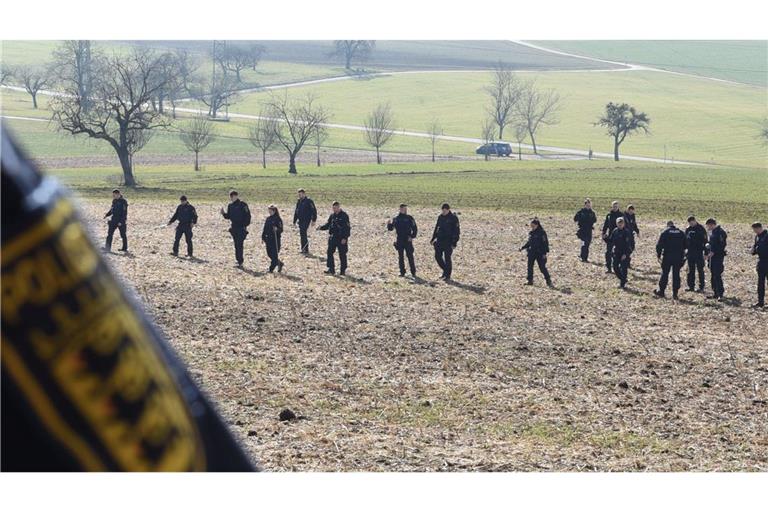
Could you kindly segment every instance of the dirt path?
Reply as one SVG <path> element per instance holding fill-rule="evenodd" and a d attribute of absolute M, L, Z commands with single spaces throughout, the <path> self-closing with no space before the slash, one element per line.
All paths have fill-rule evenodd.
<path fill-rule="evenodd" d="M 131 203 L 129 220 L 132 254 L 107 256 L 118 272 L 137 290 L 203 387 L 212 395 L 251 453 L 269 470 L 538 470 L 567 471 L 768 470 L 768 341 L 764 329 L 766 314 L 743 307 L 754 300 L 754 259 L 747 254 L 751 234 L 746 226 L 730 226 L 725 279 L 729 304 L 710 303 L 700 294 L 685 293 L 679 303 L 651 298 L 658 274 L 653 245 L 662 223 L 640 219 L 643 231 L 627 291 L 617 290 L 614 277 L 603 274 L 601 243 L 596 241 L 591 263 L 580 264 L 571 219 L 551 215 L 541 218 L 553 244 L 550 265 L 557 289 L 547 289 L 537 274 L 535 287 L 524 287 L 525 259 L 517 250 L 524 240 L 527 214 L 462 211 L 462 240 L 455 254 L 455 284 L 441 283 L 427 241 L 437 212 L 419 209 L 412 211 L 421 226 L 415 253 L 423 281 L 397 278 L 396 255 L 383 224 L 392 211 L 376 208 L 349 208 L 353 225 L 348 278 L 324 277 L 322 258 L 298 256 L 298 234 L 289 228 L 284 238 L 285 273 L 265 275 L 266 259 L 259 237 L 265 205 L 251 204 L 255 219 L 246 243 L 246 270 L 233 269 L 231 241 L 215 204 L 197 204 L 201 219 L 194 238 L 198 262 L 168 256 L 174 228 L 160 227 L 173 211 L 173 203 Z M 84 208 L 91 227 L 102 240 L 104 204 L 87 203 Z M 282 424 L 276 417 L 287 406 L 304 419 Z M 324 236 L 312 234 L 312 252 L 322 255 Z"/>

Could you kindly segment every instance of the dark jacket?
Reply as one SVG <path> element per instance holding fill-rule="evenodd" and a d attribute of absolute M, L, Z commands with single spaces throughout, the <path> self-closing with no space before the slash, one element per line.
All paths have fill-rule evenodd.
<path fill-rule="evenodd" d="M 609 238 L 617 226 L 616 220 L 624 215 L 619 211 L 610 211 L 606 216 L 601 231 L 603 238 Z"/>
<path fill-rule="evenodd" d="M 547 254 L 549 251 L 548 237 L 544 229 L 540 225 L 535 229 L 530 231 L 528 240 L 525 245 L 522 246 L 520 250 L 527 249 L 528 255 L 531 256 L 539 256 Z"/>
<path fill-rule="evenodd" d="M 293 220 L 293 225 L 300 221 L 303 223 L 316 222 L 317 218 L 317 211 L 314 202 L 308 197 L 297 200 Z"/>
<path fill-rule="evenodd" d="M 195 209 L 191 204 L 187 203 L 185 204 L 179 204 L 174 214 L 168 223 L 169 225 L 178 220 L 178 228 L 185 228 L 197 223 L 198 217 Z"/>
<path fill-rule="evenodd" d="M 387 226 L 388 231 L 396 230 L 397 240 L 402 242 L 407 241 L 409 238 L 414 239 L 417 235 L 417 227 L 415 219 L 410 215 L 401 213 L 394 217 L 391 222 Z"/>
<path fill-rule="evenodd" d="M 664 261 L 669 262 L 678 262 L 682 263 L 685 253 L 685 248 L 686 240 L 684 232 L 675 226 L 672 226 L 665 229 L 661 234 L 656 245 L 656 249 L 657 257 L 661 258 L 663 254 Z"/>
<path fill-rule="evenodd" d="M 329 217 L 327 223 L 317 229 L 329 231 L 329 236 L 341 240 L 349 238 L 351 234 L 351 225 L 349 217 L 345 211 L 341 210 L 337 213 L 332 213 Z"/>
<path fill-rule="evenodd" d="M 276 214 L 267 216 L 265 220 L 261 237 L 263 241 L 269 244 L 275 244 L 279 245 L 280 240 L 283 229 L 283 223 L 281 218 Z"/>
<path fill-rule="evenodd" d="M 631 231 L 639 235 L 639 228 L 637 224 L 636 218 L 636 214 L 632 214 L 627 211 L 623 215 L 626 223 L 626 227 Z"/>
<path fill-rule="evenodd" d="M 224 218 L 230 220 L 232 228 L 245 228 L 251 223 L 251 216 L 248 204 L 238 199 L 228 205 L 226 212 L 223 215 Z"/>
<path fill-rule="evenodd" d="M 610 235 L 610 240 L 613 245 L 613 254 L 619 256 L 625 255 L 629 256 L 634 250 L 634 238 L 632 233 L 626 226 L 623 228 L 615 228 Z"/>
<path fill-rule="evenodd" d="M 111 217 L 110 223 L 116 224 L 125 223 L 127 220 L 127 216 L 128 204 L 126 199 L 122 196 L 119 198 L 113 199 L 111 209 L 105 214 L 104 218 Z"/>
<path fill-rule="evenodd" d="M 454 246 L 458 244 L 460 237 L 460 223 L 457 215 L 450 211 L 447 215 L 439 215 L 436 224 L 431 240 L 433 242 L 436 240 L 443 244 L 449 243 Z"/>
<path fill-rule="evenodd" d="M 686 246 L 689 256 L 696 254 L 700 256 L 704 252 L 708 239 L 708 235 L 705 228 L 700 224 L 698 224 L 694 227 L 688 226 L 685 231 L 686 242 Z"/>
<path fill-rule="evenodd" d="M 755 236 L 755 240 L 754 245 L 752 250 L 752 254 L 758 256 L 760 260 L 764 261 L 768 261 L 768 229 L 764 229 L 762 233 Z"/>
<path fill-rule="evenodd" d="M 578 211 L 574 217 L 574 221 L 579 225 L 578 234 L 591 234 L 595 223 L 597 222 L 597 218 L 595 212 L 591 209 L 583 208 Z"/>
<path fill-rule="evenodd" d="M 712 231 L 709 236 L 708 251 L 711 256 L 719 257 L 723 257 L 727 254 L 726 250 L 727 242 L 727 233 L 722 227 L 718 225 Z"/>

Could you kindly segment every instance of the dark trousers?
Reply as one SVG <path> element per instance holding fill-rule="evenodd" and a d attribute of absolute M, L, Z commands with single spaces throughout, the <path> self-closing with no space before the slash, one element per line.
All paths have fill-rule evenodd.
<path fill-rule="evenodd" d="M 122 240 L 122 250 L 127 250 L 127 244 L 126 223 L 122 222 L 119 226 L 115 223 L 109 222 L 108 225 L 108 233 L 106 239 L 105 247 L 107 250 L 111 250 L 112 242 L 114 233 L 116 229 L 119 230 L 119 233 Z"/>
<path fill-rule="evenodd" d="M 705 283 L 704 262 L 705 264 L 703 252 L 700 251 L 692 253 L 688 252 L 687 259 L 688 268 L 687 275 L 687 284 L 689 289 L 695 289 L 696 275 L 698 272 L 699 284 L 699 289 L 704 289 Z"/>
<path fill-rule="evenodd" d="M 626 284 L 627 280 L 628 270 L 630 263 L 630 256 L 627 255 L 622 261 L 622 254 L 612 254 L 612 259 L 613 271 L 619 280 L 622 285 Z"/>
<path fill-rule="evenodd" d="M 663 259 L 661 265 L 661 274 L 659 282 L 659 291 L 663 294 L 667 286 L 670 270 L 672 273 L 672 281 L 673 293 L 676 295 L 681 285 L 680 271 L 683 262 L 679 260 L 669 260 Z"/>
<path fill-rule="evenodd" d="M 273 271 L 280 263 L 279 257 L 280 247 L 280 240 L 278 239 L 275 241 L 269 241 L 265 242 L 267 255 L 270 259 L 270 263 L 269 272 Z"/>
<path fill-rule="evenodd" d="M 580 240 L 581 240 L 580 257 L 582 261 L 587 261 L 589 254 L 589 250 L 592 240 L 592 232 L 579 232 L 577 235 Z"/>
<path fill-rule="evenodd" d="M 414 257 L 414 250 L 413 243 L 407 240 L 397 241 L 394 245 L 398 253 L 398 259 L 400 274 L 404 275 L 406 271 L 405 262 L 405 255 L 407 257 L 411 273 L 414 277 L 416 273 L 416 269 Z"/>
<path fill-rule="evenodd" d="M 309 250 L 308 229 L 310 225 L 311 221 L 306 219 L 306 221 L 299 219 L 298 224 L 300 234 L 301 252 L 307 254 Z"/>
<path fill-rule="evenodd" d="M 453 246 L 450 241 L 443 241 L 437 240 L 434 245 L 435 251 L 435 258 L 437 263 L 443 272 L 443 277 L 450 278 L 452 274 L 452 258 Z"/>
<path fill-rule="evenodd" d="M 606 267 L 609 271 L 615 269 L 615 265 L 613 251 L 613 243 L 609 240 L 605 241 L 606 245 L 605 259 Z"/>
<path fill-rule="evenodd" d="M 187 248 L 187 255 L 192 258 L 193 254 L 193 245 L 192 238 L 193 234 L 191 226 L 184 226 L 178 225 L 175 232 L 175 237 L 173 247 L 173 254 L 178 254 L 180 242 L 182 235 L 184 236 Z"/>
<path fill-rule="evenodd" d="M 768 280 L 768 259 L 760 259 L 757 264 L 758 284 L 757 288 L 758 296 L 758 303 L 765 305 L 765 295 L 766 283 Z"/>
<path fill-rule="evenodd" d="M 335 272 L 335 268 L 334 253 L 338 250 L 340 265 L 340 272 L 345 273 L 347 266 L 347 262 L 348 244 L 342 244 L 341 239 L 331 236 L 328 241 L 327 258 L 327 265 L 330 272 Z"/>
<path fill-rule="evenodd" d="M 714 297 L 723 297 L 724 293 L 724 286 L 722 276 L 724 269 L 724 255 L 713 255 L 710 259 L 711 285 Z"/>
<path fill-rule="evenodd" d="M 238 264 L 242 265 L 244 261 L 243 251 L 244 243 L 248 233 L 244 227 L 233 227 L 229 230 L 233 239 L 235 252 L 235 257 Z"/>
<path fill-rule="evenodd" d="M 527 264 L 527 279 L 529 283 L 533 282 L 534 263 L 537 263 L 540 270 L 548 284 L 550 281 L 550 275 L 546 267 L 546 259 L 544 255 L 528 254 Z"/>

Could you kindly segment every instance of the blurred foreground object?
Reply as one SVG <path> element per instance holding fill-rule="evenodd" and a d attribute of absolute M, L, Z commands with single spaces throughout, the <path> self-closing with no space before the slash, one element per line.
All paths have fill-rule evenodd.
<path fill-rule="evenodd" d="M 2 346 L 2 438 L 1 467 L 3 471 L 249 471 L 255 468 L 156 328 L 123 289 L 89 239 L 64 189 L 53 179 L 43 176 L 19 150 L 3 129 L 0 154 L 2 183 Z"/>

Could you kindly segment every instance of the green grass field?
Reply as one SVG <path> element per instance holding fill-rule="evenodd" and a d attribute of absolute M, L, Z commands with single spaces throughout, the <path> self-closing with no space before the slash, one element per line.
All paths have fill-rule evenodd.
<path fill-rule="evenodd" d="M 555 162 L 478 161 L 470 162 L 425 163 L 377 165 L 332 165 L 304 170 L 299 176 L 288 176 L 283 169 L 255 170 L 251 167 L 236 165 L 211 165 L 203 172 L 179 170 L 178 166 L 161 166 L 136 172 L 142 188 L 127 193 L 134 198 L 170 200 L 185 192 L 195 201 L 225 201 L 229 188 L 237 188 L 245 200 L 277 203 L 289 207 L 299 186 L 307 188 L 320 205 L 336 200 L 355 205 L 395 205 L 403 201 L 420 206 L 435 206 L 447 200 L 457 208 L 484 208 L 528 212 L 532 215 L 546 212 L 559 213 L 576 211 L 586 196 L 592 197 L 599 212 L 608 208 L 611 200 L 618 199 L 625 205 L 632 201 L 644 217 L 661 219 L 674 218 L 679 221 L 692 213 L 702 216 L 714 216 L 728 222 L 748 222 L 768 212 L 768 202 L 760 185 L 766 181 L 764 171 L 664 167 L 647 164 L 603 161 Z M 92 168 L 88 169 L 62 169 L 51 172 L 83 196 L 109 198 L 109 192 L 119 180 L 119 172 L 114 168 Z"/>
<path fill-rule="evenodd" d="M 664 158 L 666 152 L 669 158 L 721 164 L 766 168 L 767 149 L 758 138 L 761 122 L 768 114 L 765 91 L 747 86 L 737 86 L 655 72 L 557 73 L 520 74 L 537 80 L 541 87 L 556 89 L 562 96 L 561 123 L 542 129 L 538 137 L 538 144 L 612 152 L 611 140 L 594 124 L 607 101 L 625 101 L 648 113 L 652 120 L 652 135 L 629 138 L 621 148 L 627 154 Z M 361 125 L 368 112 L 381 102 L 390 102 L 399 128 L 422 132 L 433 117 L 440 118 L 446 134 L 478 137 L 487 99 L 484 90 L 491 76 L 485 73 L 459 73 L 435 74 L 423 73 L 315 85 L 293 90 L 291 94 L 313 93 L 333 114 L 336 122 Z M 257 113 L 269 93 L 252 93 L 232 109 L 244 113 Z"/>
<path fill-rule="evenodd" d="M 687 73 L 756 85 L 763 87 L 768 86 L 768 41 L 535 41 L 540 46 L 576 54 L 621 62 L 645 65 Z"/>
<path fill-rule="evenodd" d="M 343 75 L 344 71 L 343 66 L 328 64 L 312 64 L 297 62 L 287 62 L 270 59 L 268 53 L 259 64 L 256 70 L 247 69 L 242 71 L 243 88 L 254 87 L 262 85 L 271 85 Z M 0 62 L 11 67 L 21 65 L 42 65 L 50 62 L 52 53 L 59 44 L 59 41 L 0 41 Z M 138 45 L 136 43 L 109 41 L 94 42 L 95 47 L 107 54 L 125 52 Z M 191 53 L 197 61 L 199 71 L 209 71 L 211 66 L 211 60 L 206 47 L 200 46 L 191 49 Z M 162 44 L 144 44 L 143 46 L 166 51 L 169 47 Z"/>

